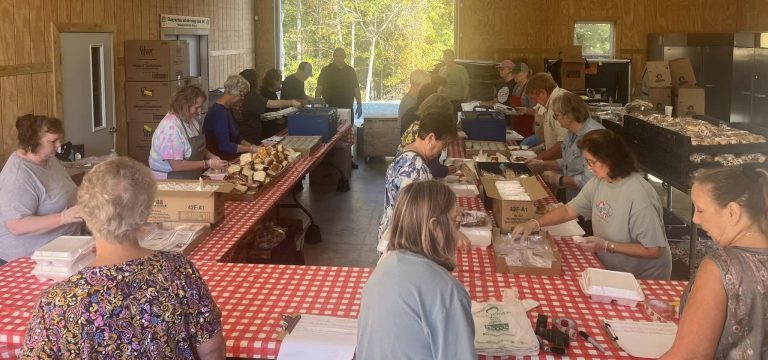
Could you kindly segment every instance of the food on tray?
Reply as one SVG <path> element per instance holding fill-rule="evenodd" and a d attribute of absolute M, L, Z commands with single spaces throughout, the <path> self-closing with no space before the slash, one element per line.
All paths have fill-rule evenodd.
<path fill-rule="evenodd" d="M 683 117 L 678 118 L 670 116 L 657 114 L 646 116 L 639 114 L 633 114 L 633 116 L 653 124 L 682 134 L 691 138 L 691 144 L 695 146 L 704 145 L 754 144 L 755 143 L 765 143 L 766 140 L 764 136 L 733 128 L 725 124 L 715 125 L 705 121 L 691 118 Z"/>
<path fill-rule="evenodd" d="M 714 154 L 694 153 L 689 156 L 690 161 L 697 164 L 708 163 L 717 163 L 724 166 L 736 166 L 751 163 L 764 163 L 768 157 L 766 154 L 761 153 L 739 154 Z"/>
<path fill-rule="evenodd" d="M 246 153 L 241 155 L 238 160 L 227 168 L 227 173 L 225 180 L 235 183 L 233 193 L 244 193 L 258 190 L 270 181 L 287 167 L 290 163 L 298 158 L 300 154 L 289 147 L 278 144 L 279 145 L 261 147 L 254 153 Z"/>

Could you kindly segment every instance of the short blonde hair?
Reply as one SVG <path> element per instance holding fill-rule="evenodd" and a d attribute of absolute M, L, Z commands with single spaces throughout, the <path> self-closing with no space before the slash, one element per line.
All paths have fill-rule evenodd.
<path fill-rule="evenodd" d="M 156 195 L 156 183 L 149 168 L 134 160 L 126 157 L 119 157 L 104 162 L 96 166 L 84 177 L 78 192 L 78 205 L 83 219 L 91 231 L 105 240 L 122 244 L 137 241 L 142 227 L 148 217 Z"/>
<path fill-rule="evenodd" d="M 223 86 L 225 93 L 228 93 L 234 96 L 239 96 L 244 97 L 250 90 L 250 85 L 248 81 L 243 76 L 239 75 L 230 75 L 225 82 Z"/>
<path fill-rule="evenodd" d="M 421 86 L 426 84 L 430 82 L 431 78 L 430 74 L 426 71 L 421 69 L 417 69 L 417 70 L 412 71 L 409 78 L 410 83 L 412 84 Z"/>
<path fill-rule="evenodd" d="M 456 265 L 455 255 L 457 246 L 457 238 L 455 234 L 455 219 L 450 215 L 456 204 L 455 195 L 447 185 L 435 180 L 428 180 L 411 183 L 401 190 L 398 196 L 393 214 L 388 249 L 389 251 L 404 250 L 423 255 L 449 271 L 453 270 Z"/>

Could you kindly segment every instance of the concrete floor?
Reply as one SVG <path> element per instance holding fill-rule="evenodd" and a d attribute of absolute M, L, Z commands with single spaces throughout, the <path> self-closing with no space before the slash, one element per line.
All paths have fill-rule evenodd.
<path fill-rule="evenodd" d="M 304 190 L 297 193 L 297 198 L 314 216 L 315 223 L 319 225 L 323 240 L 320 244 L 304 244 L 304 254 L 307 265 L 362 267 L 374 268 L 379 257 L 376 251 L 378 223 L 383 210 L 384 196 L 384 176 L 388 162 L 383 159 L 373 159 L 367 164 L 360 159 L 355 158 L 355 162 L 359 165 L 359 169 L 351 171 L 350 192 L 336 192 L 336 186 L 309 186 L 309 178 L 304 180 Z"/>
<path fill-rule="evenodd" d="M 305 244 L 304 249 L 305 260 L 308 265 L 360 267 L 374 267 L 379 258 L 375 249 L 378 222 L 383 208 L 384 194 L 383 178 L 390 159 L 374 158 L 367 163 L 360 159 L 354 158 L 360 169 L 351 171 L 350 192 L 336 192 L 335 186 L 309 186 L 309 178 L 304 180 L 304 190 L 297 193 L 297 197 L 311 212 L 315 218 L 315 223 L 319 225 L 323 240 L 320 244 Z M 673 189 L 672 211 L 686 223 L 690 223 L 691 213 L 691 204 L 689 195 Z M 673 262 L 673 279 L 688 280 L 688 265 L 675 258 Z M 659 194 L 662 204 L 666 204 L 666 192 L 658 181 L 652 184 Z M 687 247 L 687 243 L 679 245 Z"/>

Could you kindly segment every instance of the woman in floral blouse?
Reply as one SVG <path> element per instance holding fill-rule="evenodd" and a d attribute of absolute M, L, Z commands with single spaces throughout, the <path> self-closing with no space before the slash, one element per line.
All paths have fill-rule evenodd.
<path fill-rule="evenodd" d="M 445 145 L 457 138 L 457 128 L 451 111 L 441 107 L 431 108 L 427 107 L 421 115 L 419 129 L 414 141 L 405 147 L 395 158 L 387 170 L 385 178 L 385 208 L 378 229 L 378 243 L 377 250 L 381 253 L 386 251 L 389 238 L 389 227 L 396 199 L 401 189 L 412 182 L 431 179 L 432 175 L 427 165 L 428 160 L 438 157 Z M 431 95 L 437 97 L 442 97 L 442 95 Z"/>
<path fill-rule="evenodd" d="M 138 242 L 142 226 L 146 221 L 156 193 L 156 184 L 149 169 L 129 158 L 116 158 L 100 164 L 85 176 L 78 194 L 78 203 L 84 220 L 92 232 L 96 244 L 97 256 L 89 266 L 66 280 L 52 286 L 43 292 L 28 327 L 21 358 L 166 359 L 223 359 L 225 355 L 225 344 L 222 332 L 221 314 L 202 278 L 192 263 L 179 253 L 156 252 L 141 247 Z"/>

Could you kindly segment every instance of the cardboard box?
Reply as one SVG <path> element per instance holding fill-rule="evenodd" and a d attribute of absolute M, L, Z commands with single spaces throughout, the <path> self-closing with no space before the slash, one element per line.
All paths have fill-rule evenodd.
<path fill-rule="evenodd" d="M 139 40 L 127 40 L 125 43 L 125 63 L 126 81 L 170 81 L 179 78 L 189 77 L 190 73 L 189 50 L 189 44 L 185 41 Z"/>
<path fill-rule="evenodd" d="M 693 87 L 697 85 L 695 74 L 690 61 L 688 58 L 681 58 L 669 61 L 669 67 L 673 86 L 678 87 Z"/>
<path fill-rule="evenodd" d="M 214 184 L 219 187 L 214 191 L 164 191 L 158 190 L 157 195 L 149 216 L 148 222 L 183 222 L 206 223 L 215 224 L 224 219 L 224 195 L 232 190 L 234 186 L 233 184 L 224 182 L 212 182 L 206 181 L 205 184 Z M 198 180 L 159 180 L 159 184 L 165 182 L 198 184 Z"/>
<path fill-rule="evenodd" d="M 522 177 L 513 179 L 520 182 L 525 189 L 531 199 L 530 201 L 512 200 L 503 200 L 496 187 L 497 180 L 489 178 L 482 178 L 481 182 L 484 190 L 485 196 L 491 200 L 492 204 L 493 215 L 497 226 L 504 232 L 509 232 L 517 224 L 527 221 L 536 216 L 536 208 L 535 201 L 544 198 L 548 196 L 547 192 L 542 186 L 536 177 Z"/>
<path fill-rule="evenodd" d="M 494 253 L 497 274 L 499 273 L 529 275 L 546 276 L 558 277 L 561 275 L 562 265 L 562 257 L 555 242 L 547 232 L 542 232 L 543 237 L 549 242 L 550 246 L 553 251 L 554 259 L 552 262 L 551 267 L 547 268 L 538 267 L 512 266 L 507 265 L 505 258 L 502 256 L 498 256 Z M 499 229 L 494 227 L 492 241 L 495 249 L 502 240 Z"/>
<path fill-rule="evenodd" d="M 572 91 L 585 91 L 585 59 L 578 57 L 580 58 L 565 58 L 562 60 L 561 71 L 561 88 Z"/>
<path fill-rule="evenodd" d="M 171 81 L 154 81 L 126 82 L 126 102 L 127 122 L 134 122 L 161 121 L 168 111 L 170 103 L 173 96 L 178 90 L 187 85 L 194 85 L 202 87 L 201 77 L 190 77 Z"/>
<path fill-rule="evenodd" d="M 581 45 L 573 45 L 569 46 L 565 46 L 560 49 L 562 58 L 582 58 L 583 56 L 583 50 Z"/>
<path fill-rule="evenodd" d="M 148 157 L 150 152 L 153 134 L 159 122 L 132 122 L 127 124 L 128 126 L 128 153 L 130 157 L 145 164 L 148 164 Z"/>
<path fill-rule="evenodd" d="M 690 116 L 700 114 L 705 114 L 705 89 L 700 87 L 681 87 L 674 89 L 673 96 L 675 116 L 679 117 Z"/>
<path fill-rule="evenodd" d="M 663 113 L 665 109 L 665 106 L 673 106 L 672 97 L 672 87 L 649 87 L 648 90 L 647 97 L 648 101 L 654 105 L 654 110 L 659 111 Z"/>
<path fill-rule="evenodd" d="M 645 81 L 647 82 L 647 87 L 668 87 L 672 86 L 671 75 L 669 65 L 667 61 L 646 61 Z"/>

